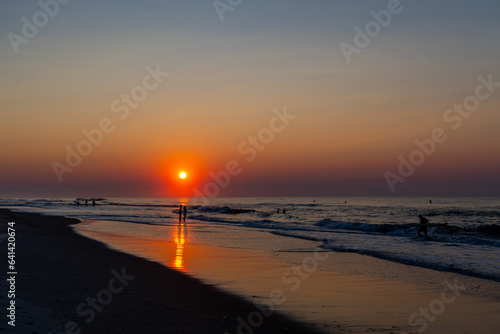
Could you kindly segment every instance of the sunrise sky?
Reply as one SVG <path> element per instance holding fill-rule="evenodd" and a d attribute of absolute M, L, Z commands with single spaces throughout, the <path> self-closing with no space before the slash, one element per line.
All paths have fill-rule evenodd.
<path fill-rule="evenodd" d="M 194 188 L 200 191 L 234 161 L 239 169 L 217 193 L 223 196 L 418 195 L 500 195 L 500 83 L 500 26 L 498 1 L 400 1 L 352 1 L 244 0 L 234 7 L 226 0 L 214 1 L 69 1 L 21 1 L 8 0 L 0 3 L 0 85 L 1 139 L 0 197 L 121 196 L 192 196 Z M 408 160 L 417 147 L 414 141 L 428 139 L 435 128 L 441 128 L 446 139 L 435 144 L 435 150 L 408 176 L 399 175 L 400 156 Z M 354 27 L 365 31 L 366 24 L 373 29 L 367 45 L 360 45 Z M 87 139 L 83 132 L 101 127 L 102 138 L 94 132 L 96 144 L 81 144 Z M 393 11 L 390 19 L 377 24 L 373 14 L 389 8 Z M 67 162 L 68 147 L 88 154 Z M 466 103 L 474 111 L 458 113 L 447 109 Z M 341 45 L 354 47 L 358 46 L 348 62 Z M 405 180 L 389 186 L 387 171 Z M 182 170 L 188 174 L 184 181 L 177 176 Z M 39 24 L 36 32 L 25 25 Z"/>

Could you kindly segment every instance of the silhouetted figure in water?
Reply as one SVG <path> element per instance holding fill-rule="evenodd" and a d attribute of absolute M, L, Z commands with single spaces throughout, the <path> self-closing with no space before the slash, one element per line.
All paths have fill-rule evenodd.
<path fill-rule="evenodd" d="M 79 201 L 75 201 L 76 205 L 79 206 L 80 206 L 80 202 Z"/>
<path fill-rule="evenodd" d="M 431 200 L 430 198 L 429 203 L 432 204 L 432 199 Z"/>
<path fill-rule="evenodd" d="M 284 214 L 286 214 L 286 209 L 283 209 L 282 212 Z"/>
<path fill-rule="evenodd" d="M 92 206 L 95 206 L 96 204 L 95 200 L 92 200 Z"/>
<path fill-rule="evenodd" d="M 421 236 L 421 232 L 423 232 L 426 238 L 430 238 L 429 237 L 427 234 L 427 229 L 429 224 L 430 224 L 428 220 L 424 217 L 421 215 L 419 215 L 420 223 L 420 227 L 418 231 L 418 235 L 419 237 Z"/>
<path fill-rule="evenodd" d="M 278 208 L 277 210 L 277 214 L 279 214 L 280 213 L 280 209 Z"/>
<path fill-rule="evenodd" d="M 88 200 L 85 200 L 85 206 L 88 206 Z"/>
<path fill-rule="evenodd" d="M 183 220 L 185 223 L 187 212 L 187 207 L 185 206 L 184 205 L 182 211 L 183 216 Z"/>
<path fill-rule="evenodd" d="M 179 222 L 183 221 L 182 220 L 183 209 L 183 205 L 180 205 L 179 208 L 179 212 L 178 210 L 179 214 Z"/>

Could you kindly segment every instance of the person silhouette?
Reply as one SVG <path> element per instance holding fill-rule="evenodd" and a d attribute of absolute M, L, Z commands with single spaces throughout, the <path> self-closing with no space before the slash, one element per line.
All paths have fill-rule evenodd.
<path fill-rule="evenodd" d="M 96 204 L 95 200 L 92 200 L 92 206 L 95 206 Z"/>
<path fill-rule="evenodd" d="M 187 212 L 187 206 L 183 206 L 182 212 L 183 216 L 183 220 L 185 223 Z"/>
<path fill-rule="evenodd" d="M 178 210 L 179 216 L 179 222 L 183 221 L 182 220 L 183 209 L 183 205 L 181 204 L 179 207 L 179 212 Z"/>
<path fill-rule="evenodd" d="M 418 231 L 418 236 L 420 237 L 422 231 L 426 238 L 430 238 L 429 237 L 427 234 L 427 229 L 429 224 L 430 224 L 428 220 L 424 217 L 421 215 L 419 215 L 420 223 L 420 227 Z"/>

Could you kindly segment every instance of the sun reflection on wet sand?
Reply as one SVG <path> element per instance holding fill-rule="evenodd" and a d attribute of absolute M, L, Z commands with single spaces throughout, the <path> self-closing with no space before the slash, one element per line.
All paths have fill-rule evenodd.
<path fill-rule="evenodd" d="M 187 230 L 185 222 L 179 222 L 176 228 L 174 235 L 174 240 L 176 247 L 175 257 L 171 262 L 170 266 L 174 268 L 182 271 L 186 271 L 184 264 L 183 254 L 184 250 L 184 246 L 186 242 L 187 236 Z"/>

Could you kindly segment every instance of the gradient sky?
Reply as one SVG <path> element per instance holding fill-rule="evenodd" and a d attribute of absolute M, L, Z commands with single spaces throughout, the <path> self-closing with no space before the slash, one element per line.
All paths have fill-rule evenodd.
<path fill-rule="evenodd" d="M 41 8 L 37 1 L 7 1 L 0 3 L 0 110 L 1 114 L 0 149 L 0 197 L 121 196 L 192 196 L 194 187 L 202 191 L 211 178 L 209 173 L 224 170 L 228 161 L 237 161 L 241 169 L 219 193 L 224 196 L 412 195 L 500 195 L 500 86 L 455 130 L 442 118 L 447 110 L 475 93 L 479 75 L 500 82 L 500 4 L 496 1 L 459 1 L 401 0 L 402 9 L 348 64 L 339 45 L 343 42 L 354 45 L 355 29 L 375 20 L 369 12 L 386 9 L 390 1 L 276 0 L 244 0 L 220 20 L 212 1 L 72 1 L 60 7 L 58 13 L 15 53 L 7 34 L 12 33 L 22 36 L 23 16 L 31 22 Z M 448 137 L 403 183 L 397 183 L 392 193 L 383 174 L 387 171 L 398 174 L 399 156 L 407 158 L 416 148 L 415 140 L 429 138 L 434 128 L 442 128 Z M 65 164 L 67 146 L 74 148 L 85 138 L 81 131 L 95 129 L 102 119 L 109 118 L 116 127 L 59 182 L 52 165 L 54 161 Z M 113 101 L 142 83 L 148 67 L 158 66 L 169 75 L 123 120 L 110 108 Z M 274 110 L 285 108 L 296 117 L 250 161 L 237 148 L 270 125 Z M 180 169 L 186 169 L 191 177 L 184 186 L 175 177 Z"/>

